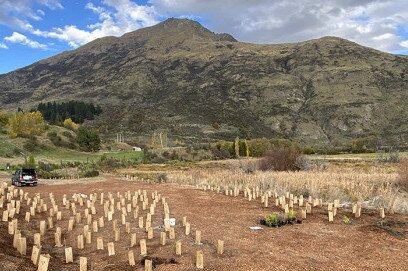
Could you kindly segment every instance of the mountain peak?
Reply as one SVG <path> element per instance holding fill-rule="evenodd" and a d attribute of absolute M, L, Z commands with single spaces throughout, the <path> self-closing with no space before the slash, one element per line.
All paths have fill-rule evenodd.
<path fill-rule="evenodd" d="M 177 18 L 171 17 L 160 23 L 157 25 L 162 25 L 168 27 L 184 27 L 186 26 L 200 28 L 205 28 L 198 22 L 190 19 L 184 18 Z"/>
<path fill-rule="evenodd" d="M 153 26 L 146 28 L 155 35 L 163 37 L 173 37 L 176 35 L 181 35 L 185 38 L 190 39 L 196 39 L 208 41 L 222 41 L 235 42 L 237 41 L 232 35 L 224 33 L 215 33 L 209 30 L 203 26 L 198 22 L 190 19 L 182 18 L 169 18 Z M 138 29 L 137 31 L 132 32 L 135 33 L 139 33 Z"/>

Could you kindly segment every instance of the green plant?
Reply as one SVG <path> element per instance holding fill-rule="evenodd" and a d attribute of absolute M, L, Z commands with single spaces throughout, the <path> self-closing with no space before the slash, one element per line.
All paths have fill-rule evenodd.
<path fill-rule="evenodd" d="M 296 220 L 296 212 L 292 209 L 290 209 L 287 216 L 288 217 L 288 221 L 292 221 Z"/>
<path fill-rule="evenodd" d="M 23 147 L 26 151 L 30 152 L 33 152 L 40 148 L 40 144 L 38 142 L 36 137 L 34 136 L 30 137 L 29 138 L 23 145 Z"/>
<path fill-rule="evenodd" d="M 280 214 L 273 212 L 275 213 L 270 214 L 265 217 L 265 222 L 266 226 L 271 227 L 278 227 L 280 224 L 282 220 L 282 218 L 278 215 Z"/>
<path fill-rule="evenodd" d="M 349 225 L 347 224 L 351 224 L 351 219 L 349 217 L 345 216 L 343 216 L 343 220 L 342 218 L 343 223 Z"/>
<path fill-rule="evenodd" d="M 96 166 L 96 164 L 92 163 L 85 163 L 87 164 L 82 164 L 78 167 L 80 174 L 81 177 L 86 178 L 99 176 L 99 172 Z"/>
<path fill-rule="evenodd" d="M 101 147 L 101 141 L 98 132 L 94 130 L 88 129 L 84 127 L 81 126 L 78 130 L 77 135 L 77 142 L 82 150 L 90 152 L 91 151 L 98 151 Z"/>
<path fill-rule="evenodd" d="M 26 163 L 26 167 L 31 168 L 36 168 L 36 163 L 33 155 L 32 154 L 28 154 L 30 155 L 27 158 Z"/>

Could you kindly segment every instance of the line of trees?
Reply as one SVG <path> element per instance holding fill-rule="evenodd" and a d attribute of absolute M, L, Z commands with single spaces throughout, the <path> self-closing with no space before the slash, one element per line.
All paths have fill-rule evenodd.
<path fill-rule="evenodd" d="M 40 103 L 36 108 L 31 111 L 40 111 L 43 115 L 44 119 L 46 120 L 51 124 L 61 125 L 65 119 L 70 119 L 76 123 L 80 124 L 84 122 L 84 120 L 92 120 L 95 116 L 99 115 L 102 111 L 101 107 L 98 105 L 95 106 L 93 103 L 87 103 L 80 101 L 70 101 L 66 102 L 58 103 L 54 102 Z"/>

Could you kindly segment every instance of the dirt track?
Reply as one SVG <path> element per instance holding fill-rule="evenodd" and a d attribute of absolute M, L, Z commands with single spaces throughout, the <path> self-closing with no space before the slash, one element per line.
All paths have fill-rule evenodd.
<path fill-rule="evenodd" d="M 387 220 L 392 227 L 388 230 L 377 227 L 378 215 L 365 210 L 355 225 L 345 225 L 342 221 L 343 215 L 352 216 L 348 210 L 338 212 L 334 223 L 329 223 L 323 210 L 316 210 L 301 224 L 289 225 L 276 229 L 264 228 L 258 231 L 252 231 L 248 227 L 259 225 L 260 218 L 273 211 L 279 211 L 276 207 L 263 208 L 258 200 L 249 202 L 241 196 L 236 198 L 209 191 L 202 191 L 191 188 L 167 184 L 145 184 L 111 178 L 104 182 L 85 184 L 40 185 L 36 187 L 22 188 L 32 196 L 39 192 L 43 197 L 48 198 L 48 193 L 52 192 L 60 205 L 63 193 L 69 197 L 75 193 L 87 194 L 104 192 L 123 193 L 145 188 L 149 192 L 156 190 L 166 198 L 170 208 L 171 217 L 177 218 L 176 240 L 182 240 L 183 256 L 174 256 L 174 240 L 169 240 L 165 246 L 159 246 L 159 232 L 155 231 L 155 237 L 147 242 L 149 256 L 167 260 L 174 259 L 177 264 L 159 264 L 155 270 L 195 270 L 195 254 L 197 250 L 204 250 L 205 270 L 388 270 L 407 270 L 408 262 L 408 240 L 403 238 L 408 235 L 408 217 L 399 215 L 387 216 Z M 137 266 L 131 268 L 127 262 L 127 252 L 131 237 L 122 230 L 121 240 L 115 244 L 117 255 L 108 257 L 107 251 L 97 251 L 94 244 L 85 246 L 85 250 L 77 251 L 75 243 L 76 235 L 81 232 L 82 226 L 77 226 L 72 234 L 66 234 L 68 212 L 64 209 L 63 216 L 64 220 L 55 224 L 61 228 L 68 246 L 74 247 L 74 264 L 63 264 L 63 249 L 45 245 L 42 251 L 51 254 L 50 270 L 79 270 L 79 256 L 87 256 L 94 270 L 143 270 L 138 253 L 138 245 L 134 248 Z M 0 266 L 2 270 L 36 270 L 30 260 L 32 241 L 32 235 L 39 230 L 39 222 L 47 216 L 37 217 L 29 223 L 23 222 L 26 209 L 21 209 L 19 227 L 28 238 L 27 257 L 20 257 L 12 247 L 12 237 L 8 235 L 6 222 L 0 222 Z M 93 239 L 103 235 L 105 244 L 109 239 L 113 239 L 112 227 L 108 223 L 102 232 L 93 234 Z M 191 224 L 191 235 L 186 237 L 180 224 L 184 215 Z M 225 254 L 221 256 L 216 255 L 216 244 L 218 239 L 225 240 Z M 202 245 L 198 246 L 194 244 L 194 235 L 196 228 L 202 232 Z M 54 244 L 54 230 L 49 230 L 44 238 L 44 243 Z M 132 221 L 132 231 L 137 231 L 137 240 L 144 238 L 147 234 L 136 228 L 136 221 Z M 159 220 L 155 219 L 152 226 L 158 226 Z M 389 233 L 400 233 L 397 237 Z M 156 216 L 161 217 L 162 209 Z"/>

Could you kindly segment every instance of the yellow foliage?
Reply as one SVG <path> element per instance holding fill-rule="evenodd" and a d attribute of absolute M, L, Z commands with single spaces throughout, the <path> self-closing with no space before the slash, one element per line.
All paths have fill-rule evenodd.
<path fill-rule="evenodd" d="M 9 118 L 9 134 L 11 137 L 24 136 L 38 135 L 45 131 L 45 122 L 42 115 L 38 110 L 34 112 L 18 112 Z"/>
<path fill-rule="evenodd" d="M 69 119 L 65 119 L 63 123 L 64 127 L 65 127 L 72 130 L 77 130 L 79 126 L 79 125 L 74 122 L 74 120 L 73 122 L 71 118 L 67 118 Z"/>
<path fill-rule="evenodd" d="M 9 117 L 10 117 L 8 113 L 0 111 L 0 127 L 5 126 L 7 125 L 9 121 Z"/>

